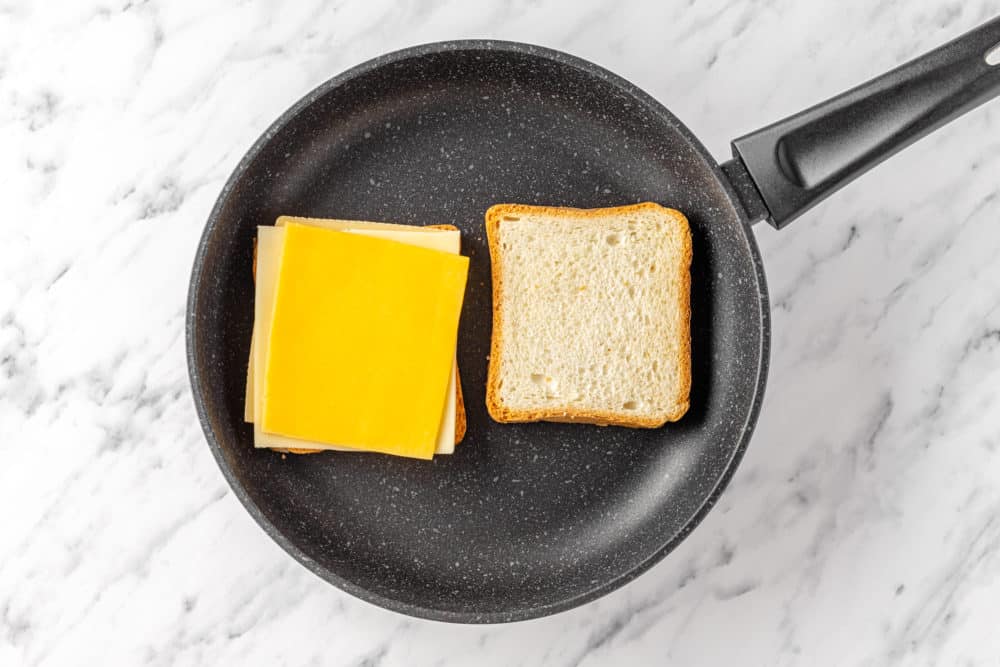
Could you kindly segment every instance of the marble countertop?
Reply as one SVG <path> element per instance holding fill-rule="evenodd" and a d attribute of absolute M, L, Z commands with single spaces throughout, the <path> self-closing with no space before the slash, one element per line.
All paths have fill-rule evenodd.
<path fill-rule="evenodd" d="M 756 227 L 773 296 L 772 372 L 759 426 L 741 468 L 713 512 L 672 555 L 637 580 L 597 602 L 546 619 L 504 626 L 455 626 L 406 618 L 357 600 L 329 586 L 284 554 L 251 519 L 230 491 L 207 448 L 192 404 L 185 365 L 184 308 L 192 257 L 208 212 L 233 166 L 267 125 L 302 94 L 334 74 L 379 53 L 431 40 L 489 37 L 534 42 L 588 58 L 634 81 L 672 109 L 722 159 L 730 139 L 874 76 L 1000 13 L 1000 0 L 794 2 L 790 0 L 543 1 L 364 1 L 324 2 L 82 0 L 65 3 L 0 1 L 0 189 L 5 211 L 0 229 L 0 665 L 509 665 L 700 664 L 704 665 L 995 664 L 1000 660 L 1000 212 L 1000 102 L 980 108 L 882 166 L 782 232 Z"/>

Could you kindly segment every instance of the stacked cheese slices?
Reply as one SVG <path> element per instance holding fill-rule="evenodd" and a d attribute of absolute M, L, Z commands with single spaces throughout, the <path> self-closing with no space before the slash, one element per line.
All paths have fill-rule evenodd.
<path fill-rule="evenodd" d="M 458 229 L 421 227 L 357 221 L 280 217 L 274 227 L 259 227 L 256 252 L 254 324 L 247 380 L 245 420 L 254 424 L 254 447 L 302 453 L 330 450 L 368 451 L 424 459 L 451 452 L 464 433 L 464 413 L 455 357 L 458 325 L 468 270 L 468 258 L 459 255 L 460 237 Z"/>

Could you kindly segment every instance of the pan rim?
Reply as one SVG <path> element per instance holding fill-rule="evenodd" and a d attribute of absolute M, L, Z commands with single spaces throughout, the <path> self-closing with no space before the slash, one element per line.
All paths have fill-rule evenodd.
<path fill-rule="evenodd" d="M 227 180 L 210 212 L 195 253 L 187 297 L 185 322 L 186 356 L 190 384 L 197 414 L 208 445 L 228 485 L 250 515 L 283 550 L 321 579 L 356 598 L 394 612 L 433 621 L 472 624 L 506 623 L 540 618 L 571 609 L 597 599 L 623 586 L 647 571 L 677 547 L 701 522 L 715 504 L 741 462 L 757 422 L 765 389 L 770 357 L 770 311 L 766 279 L 760 252 L 746 216 L 733 189 L 717 162 L 694 135 L 664 105 L 627 80 L 589 61 L 557 50 L 526 43 L 498 40 L 455 40 L 422 44 L 383 54 L 346 70 L 312 89 L 280 115 L 255 141 L 240 160 Z M 221 211 L 236 186 L 259 155 L 275 136 L 318 99 L 350 81 L 374 71 L 410 59 L 448 52 L 485 51 L 525 54 L 573 67 L 612 84 L 642 103 L 666 121 L 696 148 L 714 172 L 743 228 L 743 235 L 757 281 L 760 310 L 759 319 L 761 335 L 753 396 L 739 440 L 712 491 L 683 527 L 630 570 L 592 587 L 584 592 L 555 601 L 508 610 L 456 611 L 407 602 L 372 591 L 345 578 L 320 564 L 303 551 L 266 517 L 236 477 L 227 461 L 206 406 L 208 398 L 200 379 L 195 341 L 198 337 L 197 307 L 199 294 L 206 279 L 204 264 L 210 242 L 219 223 Z"/>

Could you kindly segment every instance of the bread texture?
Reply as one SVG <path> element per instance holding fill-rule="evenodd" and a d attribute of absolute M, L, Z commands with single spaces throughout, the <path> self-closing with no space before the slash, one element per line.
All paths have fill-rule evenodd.
<path fill-rule="evenodd" d="M 682 213 L 651 202 L 614 208 L 582 209 L 505 204 L 493 206 L 486 212 L 486 227 L 492 264 L 493 302 L 493 327 L 486 393 L 487 412 L 498 422 L 556 421 L 653 428 L 679 419 L 688 411 L 691 380 L 690 321 L 690 271 L 692 244 L 688 221 Z"/>

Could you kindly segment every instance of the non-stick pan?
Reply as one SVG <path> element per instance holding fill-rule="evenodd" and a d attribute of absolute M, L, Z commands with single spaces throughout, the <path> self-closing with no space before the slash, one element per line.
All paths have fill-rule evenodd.
<path fill-rule="evenodd" d="M 1000 91 L 1000 20 L 994 20 L 944 47 L 828 102 L 733 142 L 734 158 L 720 166 L 690 132 L 657 101 L 624 80 L 584 60 L 531 45 L 485 41 L 436 43 L 385 55 L 331 79 L 296 104 L 271 126 L 239 164 L 211 213 L 195 260 L 187 316 L 188 357 L 193 393 L 209 445 L 228 481 L 249 512 L 282 547 L 321 577 L 358 597 L 407 614 L 458 622 L 502 622 L 547 615 L 593 599 L 636 577 L 675 547 L 705 515 L 734 472 L 754 427 L 765 382 L 769 352 L 769 312 L 765 277 L 750 225 L 765 218 L 779 228 L 877 162 Z M 251 428 L 241 420 L 253 301 L 251 257 L 256 225 L 270 225 L 283 214 L 458 225 L 471 266 L 458 349 L 469 423 L 467 436 L 454 454 L 428 462 L 357 453 L 286 456 L 253 448 Z M 490 420 L 483 404 L 491 321 L 490 267 L 483 227 L 483 211 L 498 201 L 596 208 L 654 200 L 687 213 L 693 232 L 692 298 L 693 378 L 691 410 L 681 421 L 653 431 L 552 423 L 501 425 Z"/>

